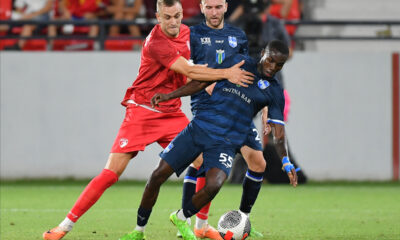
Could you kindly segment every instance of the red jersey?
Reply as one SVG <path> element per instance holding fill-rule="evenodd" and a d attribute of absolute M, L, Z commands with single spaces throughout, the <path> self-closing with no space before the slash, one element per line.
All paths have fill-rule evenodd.
<path fill-rule="evenodd" d="M 87 13 L 95 13 L 106 6 L 110 4 L 108 0 L 68 0 L 67 3 L 67 7 L 70 12 L 75 16 L 78 17 L 82 17 Z"/>
<path fill-rule="evenodd" d="M 299 1 L 297 0 L 293 0 L 288 15 L 285 19 L 290 20 L 299 20 L 301 15 L 300 10 Z M 280 11 L 282 7 L 282 4 L 271 4 L 270 9 L 270 14 L 278 18 L 283 19 L 283 18 L 281 15 Z M 293 36 L 295 34 L 297 27 L 296 25 L 285 25 L 286 29 L 287 30 L 289 35 Z"/>
<path fill-rule="evenodd" d="M 187 59 L 190 59 L 190 29 L 186 25 L 181 24 L 179 36 L 175 38 L 167 37 L 162 31 L 159 24 L 157 24 L 147 37 L 143 45 L 141 59 L 141 63 L 138 76 L 131 87 L 127 89 L 122 105 L 126 106 L 127 105 L 126 101 L 130 99 L 136 103 L 151 106 L 150 99 L 157 93 L 168 93 L 177 89 L 186 84 L 186 78 L 187 77 L 168 68 L 181 56 Z M 168 112 L 179 111 L 181 104 L 180 98 L 160 103 L 158 110 L 164 112 Z"/>

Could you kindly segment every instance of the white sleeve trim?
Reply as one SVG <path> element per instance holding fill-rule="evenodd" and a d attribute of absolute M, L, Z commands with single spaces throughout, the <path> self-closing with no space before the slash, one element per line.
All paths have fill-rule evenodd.
<path fill-rule="evenodd" d="M 271 122 L 276 124 L 285 125 L 285 122 L 280 120 L 274 119 L 268 119 L 267 122 L 270 123 Z"/>

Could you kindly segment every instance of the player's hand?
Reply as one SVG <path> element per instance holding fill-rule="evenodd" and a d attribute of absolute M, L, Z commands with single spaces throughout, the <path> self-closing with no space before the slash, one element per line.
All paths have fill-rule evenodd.
<path fill-rule="evenodd" d="M 151 104 L 153 108 L 158 107 L 159 107 L 159 103 L 161 102 L 168 101 L 169 99 L 168 94 L 158 93 L 157 93 L 152 97 L 151 102 Z"/>
<path fill-rule="evenodd" d="M 288 157 L 284 157 L 282 161 L 283 166 L 282 167 L 282 168 L 288 175 L 290 182 L 290 184 L 294 187 L 296 187 L 298 183 L 298 179 L 295 167 L 294 166 L 290 161 Z"/>
<path fill-rule="evenodd" d="M 265 122 L 263 122 L 263 134 L 266 135 L 270 134 L 272 130 L 271 125 Z"/>
<path fill-rule="evenodd" d="M 291 171 L 287 173 L 290 181 L 290 184 L 294 187 L 296 187 L 298 183 L 298 179 L 297 174 L 295 168 L 291 169 Z"/>
<path fill-rule="evenodd" d="M 263 129 L 263 133 L 264 135 L 268 135 L 272 130 L 271 126 L 272 125 L 268 124 L 268 107 L 264 107 L 262 111 L 262 119 Z"/>
<path fill-rule="evenodd" d="M 245 62 L 243 59 L 242 61 L 236 64 L 227 70 L 228 70 L 228 76 L 227 78 L 231 83 L 239 85 L 243 87 L 248 87 L 248 84 L 250 84 L 253 82 L 254 78 L 254 74 L 250 72 L 243 70 L 240 68 L 244 63 Z"/>

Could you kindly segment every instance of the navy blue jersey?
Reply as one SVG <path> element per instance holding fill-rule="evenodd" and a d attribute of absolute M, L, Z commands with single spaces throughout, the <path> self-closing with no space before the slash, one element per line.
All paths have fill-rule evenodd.
<path fill-rule="evenodd" d="M 220 68 L 224 68 L 229 67 L 245 59 L 245 63 L 242 68 L 256 75 L 253 83 L 246 88 L 233 84 L 227 80 L 219 81 L 214 88 L 212 95 L 205 101 L 199 101 L 196 113 L 192 121 L 207 133 L 215 141 L 213 144 L 229 143 L 238 146 L 242 146 L 249 132 L 253 117 L 264 107 L 268 105 L 268 117 L 273 123 L 284 124 L 283 118 L 284 100 L 283 89 L 275 78 L 263 78 L 257 70 L 257 62 L 249 56 L 238 54 L 234 56 L 226 59 Z"/>
<path fill-rule="evenodd" d="M 240 54 L 248 55 L 248 43 L 246 35 L 241 29 L 225 23 L 223 29 L 213 29 L 207 26 L 205 22 L 191 27 L 190 28 L 190 36 L 191 58 L 195 64 L 208 64 L 208 67 L 213 68 L 219 68 L 225 59 L 239 53 Z M 191 96 L 191 102 L 193 114 L 195 114 L 197 108 L 196 104 L 205 100 L 210 96 L 204 90 Z"/>

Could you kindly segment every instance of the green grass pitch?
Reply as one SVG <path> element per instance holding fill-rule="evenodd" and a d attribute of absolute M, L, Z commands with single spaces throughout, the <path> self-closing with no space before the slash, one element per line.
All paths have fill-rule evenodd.
<path fill-rule="evenodd" d="M 278 185 L 264 184 L 251 215 L 251 224 L 264 234 L 264 239 L 270 240 L 299 239 L 309 240 L 336 239 L 352 239 L 356 240 L 369 239 L 400 239 L 400 183 L 387 182 L 383 183 L 354 183 L 339 182 L 335 183 L 313 183 L 301 185 L 294 189 L 288 185 Z M 31 240 L 40 239 L 44 231 L 57 225 L 65 216 L 87 183 L 87 181 L 27 181 L 11 182 L 3 181 L 0 186 L 0 240 Z M 144 187 L 144 182 L 122 182 L 118 183 L 107 191 L 94 207 L 87 212 L 74 227 L 73 231 L 66 236 L 65 240 L 115 239 L 132 230 L 136 222 L 136 213 Z M 164 240 L 175 239 L 176 230 L 169 220 L 169 214 L 180 207 L 182 187 L 180 182 L 169 182 L 162 187 L 158 200 L 146 229 L 147 240 Z M 241 196 L 241 185 L 225 185 L 212 203 L 209 220 L 212 225 L 216 226 L 219 216 L 228 210 L 237 209 L 239 205 Z"/>

